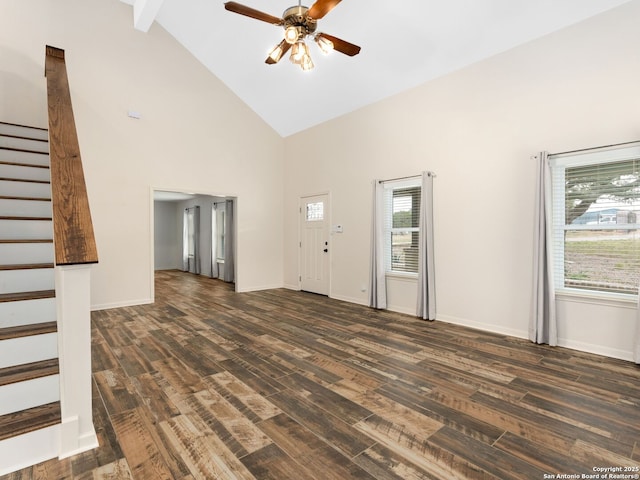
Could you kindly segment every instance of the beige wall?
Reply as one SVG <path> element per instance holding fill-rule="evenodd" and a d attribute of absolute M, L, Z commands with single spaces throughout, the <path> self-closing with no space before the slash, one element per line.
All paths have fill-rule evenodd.
<path fill-rule="evenodd" d="M 368 268 L 371 180 L 419 174 L 423 170 L 435 171 L 435 218 L 437 314 L 439 319 L 523 337 L 527 335 L 532 269 L 532 219 L 535 177 L 533 155 L 542 150 L 558 152 L 640 139 L 640 55 L 638 49 L 640 43 L 640 2 L 634 1 L 620 8 L 502 54 L 287 139 L 285 158 L 285 285 L 297 288 L 298 197 L 320 191 L 331 191 L 332 223 L 343 224 L 344 233 L 332 235 L 331 296 L 366 304 Z M 564 345 L 630 359 L 635 304 L 588 303 L 560 300 L 560 337 Z M 395 279 L 389 286 L 391 309 L 415 313 L 415 283 Z"/>
<path fill-rule="evenodd" d="M 92 277 L 92 306 L 99 308 L 151 301 L 153 262 L 152 188 L 238 197 L 237 289 L 248 290 L 282 285 L 282 238 L 283 140 L 228 89 L 160 27 L 154 25 L 147 34 L 133 30 L 132 7 L 115 0 L 1 0 L 0 7 L 0 120 L 46 127 L 46 113 L 43 71 L 45 44 L 65 48 L 74 109 L 100 258 Z M 127 110 L 137 110 L 143 115 L 141 120 L 128 119 Z"/>
<path fill-rule="evenodd" d="M 157 25 L 146 34 L 133 30 L 131 7 L 114 0 L 1 0 L 0 11 L 0 120 L 45 126 L 43 62 L 45 43 L 65 49 L 100 256 L 93 278 L 92 303 L 97 308 L 149 301 L 152 293 L 152 188 L 238 196 L 238 286 L 240 291 L 284 285 L 297 289 L 298 261 L 298 197 L 330 191 L 332 224 L 342 224 L 345 232 L 331 236 L 331 296 L 365 304 L 367 293 L 371 180 L 417 174 L 423 170 L 435 170 L 437 307 L 439 319 L 503 333 L 526 336 L 531 285 L 533 192 L 535 169 L 529 157 L 542 149 L 555 152 L 640 139 L 640 57 L 639 0 L 612 11 L 348 115 L 283 140 Z M 629 359 L 636 305 L 563 298 L 559 301 L 560 335 L 564 345 Z M 392 281 L 389 294 L 392 309 L 413 312 L 415 299 L 413 282 Z M 131 120 L 125 113 L 132 108 L 140 112 L 142 120 Z"/>

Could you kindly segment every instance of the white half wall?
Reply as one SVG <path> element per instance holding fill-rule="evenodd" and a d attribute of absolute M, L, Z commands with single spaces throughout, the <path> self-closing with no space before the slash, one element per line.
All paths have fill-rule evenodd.
<path fill-rule="evenodd" d="M 333 224 L 342 224 L 345 232 L 333 235 L 331 296 L 367 303 L 372 180 L 415 175 L 430 169 L 437 174 L 434 183 L 437 318 L 526 338 L 531 294 L 535 163 L 529 158 L 542 150 L 557 152 L 640 140 L 640 56 L 637 49 L 640 44 L 640 1 L 633 1 L 618 8 L 347 115 L 285 139 L 285 285 L 294 285 L 297 273 L 297 198 L 310 192 L 331 191 Z M 584 304 L 578 309 L 575 302 L 560 305 L 561 338 L 567 346 L 630 359 L 634 325 L 625 307 Z M 415 312 L 415 287 L 411 282 L 392 280 L 388 291 L 393 310 Z"/>

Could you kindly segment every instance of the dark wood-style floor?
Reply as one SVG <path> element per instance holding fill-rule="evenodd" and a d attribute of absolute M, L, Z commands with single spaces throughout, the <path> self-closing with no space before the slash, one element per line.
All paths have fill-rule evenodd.
<path fill-rule="evenodd" d="M 101 311 L 93 314 L 94 417 L 101 447 L 63 461 L 50 461 L 5 477 L 9 479 L 295 479 L 339 480 L 350 479 L 541 479 L 559 475 L 594 475 L 594 468 L 627 467 L 635 475 L 640 464 L 640 369 L 633 364 L 569 350 L 533 345 L 527 341 L 371 309 L 306 293 L 278 290 L 238 294 L 222 282 L 173 271 L 157 273 L 156 304 Z"/>

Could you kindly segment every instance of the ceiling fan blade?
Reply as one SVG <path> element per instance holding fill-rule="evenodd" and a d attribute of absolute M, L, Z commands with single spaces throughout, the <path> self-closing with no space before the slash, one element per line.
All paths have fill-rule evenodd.
<path fill-rule="evenodd" d="M 335 50 L 349 56 L 353 56 L 357 55 L 360 51 L 361 47 L 343 40 L 334 36 L 323 33 L 319 33 L 318 36 L 323 37 L 332 42 Z"/>
<path fill-rule="evenodd" d="M 307 13 L 308 16 L 316 20 L 322 18 L 334 8 L 342 0 L 317 0 L 309 9 Z"/>
<path fill-rule="evenodd" d="M 287 52 L 288 52 L 292 45 L 288 43 L 284 40 L 282 40 L 278 46 L 276 48 L 280 47 L 282 50 L 282 52 L 277 60 L 275 60 L 270 56 L 269 55 L 265 61 L 266 64 L 272 65 L 278 63 L 281 58 L 284 57 Z"/>
<path fill-rule="evenodd" d="M 282 19 L 274 16 L 246 6 L 240 4 L 236 2 L 231 1 L 224 4 L 226 10 L 275 25 L 282 25 Z"/>

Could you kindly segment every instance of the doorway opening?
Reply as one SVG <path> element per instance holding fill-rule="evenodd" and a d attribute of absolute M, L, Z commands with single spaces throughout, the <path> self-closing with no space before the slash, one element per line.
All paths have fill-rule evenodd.
<path fill-rule="evenodd" d="M 232 284 L 235 291 L 236 277 L 236 223 L 237 197 L 207 194 L 199 194 L 166 190 L 152 189 L 152 217 L 153 232 L 152 236 L 151 281 L 152 289 L 151 298 L 155 300 L 154 277 L 157 270 L 179 270 L 221 280 Z"/>

